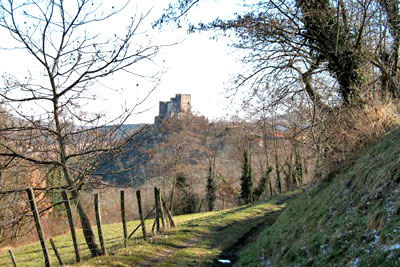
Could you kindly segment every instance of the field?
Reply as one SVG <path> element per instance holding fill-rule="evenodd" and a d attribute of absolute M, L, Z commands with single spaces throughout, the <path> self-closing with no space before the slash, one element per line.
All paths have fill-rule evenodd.
<path fill-rule="evenodd" d="M 250 239 L 264 227 L 273 223 L 282 209 L 286 208 L 286 201 L 302 191 L 298 190 L 293 192 L 288 192 L 280 196 L 274 197 L 265 202 L 249 205 L 227 210 L 178 216 L 174 217 L 177 227 L 156 236 L 152 236 L 148 242 L 143 241 L 141 237 L 141 231 L 137 231 L 129 241 L 127 247 L 123 248 L 123 233 L 122 224 L 103 225 L 103 231 L 107 255 L 95 258 L 90 258 L 90 254 L 85 244 L 82 232 L 78 230 L 78 240 L 82 261 L 76 266 L 135 266 L 139 265 L 150 266 L 191 266 L 208 265 L 218 258 L 229 258 L 234 262 L 237 252 L 243 243 L 247 243 Z M 44 262 L 39 243 L 13 248 L 18 266 L 43 266 Z M 61 255 L 64 264 L 75 264 L 75 258 L 71 236 L 67 234 L 53 238 Z M 11 259 L 6 249 L 0 256 L 0 266 L 12 266 Z M 48 242 L 52 265 L 58 265 L 58 261 Z M 129 233 L 139 224 L 138 220 L 127 223 Z M 151 229 L 153 220 L 146 220 L 147 229 Z M 94 228 L 96 234 L 98 229 Z"/>

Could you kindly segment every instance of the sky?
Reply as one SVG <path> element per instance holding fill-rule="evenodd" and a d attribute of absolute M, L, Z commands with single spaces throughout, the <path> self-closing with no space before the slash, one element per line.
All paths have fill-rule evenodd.
<path fill-rule="evenodd" d="M 240 72 L 241 66 L 239 60 L 238 52 L 229 47 L 225 39 L 212 40 L 213 33 L 202 32 L 188 35 L 185 28 L 177 29 L 176 27 L 168 26 L 161 29 L 151 29 L 151 23 L 159 16 L 168 1 L 147 0 L 137 1 L 134 8 L 140 13 L 152 9 L 143 25 L 143 31 L 147 30 L 146 35 L 157 44 L 164 44 L 179 43 L 171 46 L 162 47 L 153 64 L 138 66 L 147 71 L 163 70 L 160 82 L 154 91 L 144 103 L 136 109 L 136 113 L 126 123 L 152 123 L 159 110 L 159 101 L 167 101 L 178 93 L 191 94 L 192 102 L 192 110 L 212 120 L 223 117 L 234 110 L 230 99 L 226 98 L 225 90 L 229 85 L 229 81 L 235 73 Z M 123 88 L 119 93 L 105 91 L 99 94 L 99 99 L 94 103 L 88 104 L 87 108 L 91 111 L 102 111 L 112 117 L 117 110 L 123 105 L 131 106 L 154 86 L 143 80 L 133 78 L 122 73 L 108 78 L 107 85 L 118 89 Z M 201 6 L 190 11 L 189 16 L 190 20 L 195 23 L 201 21 L 206 22 L 218 17 L 226 18 L 239 10 L 243 1 L 224 0 L 216 1 L 203 1 Z M 0 57 L 2 61 L 8 63 L 0 65 L 0 73 L 16 73 L 21 72 L 21 61 L 31 71 L 36 71 L 25 61 L 25 57 L 20 55 L 18 51 L 0 50 Z M 113 31 L 119 22 L 110 23 L 110 28 L 102 31 Z M 1 31 L 0 36 L 8 33 Z M 139 38 L 138 42 L 145 41 Z"/>
<path fill-rule="evenodd" d="M 172 42 L 176 40 L 183 41 L 178 44 L 162 49 L 158 58 L 165 62 L 166 73 L 162 76 L 160 84 L 143 107 L 147 111 L 136 118 L 134 122 L 153 122 L 159 108 L 159 101 L 167 101 L 178 93 L 191 94 L 192 104 L 192 110 L 212 120 L 221 118 L 233 113 L 235 108 L 227 97 L 226 90 L 229 86 L 229 81 L 241 70 L 240 58 L 237 51 L 229 47 L 228 40 L 221 38 L 217 40 L 213 40 L 214 33 L 206 32 L 187 34 L 186 28 L 167 27 L 161 29 L 162 33 L 157 29 L 151 32 L 155 35 L 162 35 L 161 42 Z M 223 0 L 217 1 L 202 1 L 200 8 L 194 8 L 188 13 L 188 17 L 192 23 L 201 22 L 210 22 L 217 17 L 228 18 L 241 9 L 243 1 Z M 162 10 L 166 6 L 165 1 L 143 1 L 147 4 L 142 7 L 143 11 L 152 8 L 152 13 L 149 20 L 157 19 Z"/>

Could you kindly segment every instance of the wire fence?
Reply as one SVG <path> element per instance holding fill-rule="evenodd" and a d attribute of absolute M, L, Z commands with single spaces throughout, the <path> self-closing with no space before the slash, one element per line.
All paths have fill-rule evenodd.
<path fill-rule="evenodd" d="M 162 197 L 159 189 L 147 187 L 137 191 L 133 188 L 121 189 L 113 188 L 88 190 L 77 193 L 66 188 L 31 188 L 4 192 L 0 192 L 0 239 L 3 243 L 0 253 L 0 266 L 28 266 L 33 262 L 41 262 L 46 266 L 55 266 L 63 264 L 71 264 L 94 256 L 97 249 L 97 255 L 104 254 L 107 249 L 116 249 L 127 245 L 129 239 L 147 238 L 147 232 L 152 231 L 156 233 L 168 227 L 174 227 L 173 221 Z M 11 247 L 30 242 L 37 242 L 31 245 L 18 247 L 14 252 Z M 91 227 L 84 227 L 89 220 Z M 121 223 L 120 227 L 110 224 Z M 137 230 L 142 227 L 142 231 Z"/>

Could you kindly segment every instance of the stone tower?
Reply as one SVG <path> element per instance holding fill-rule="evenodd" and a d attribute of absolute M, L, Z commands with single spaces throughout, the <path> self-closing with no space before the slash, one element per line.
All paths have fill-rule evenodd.
<path fill-rule="evenodd" d="M 179 106 L 179 112 L 184 113 L 190 113 L 191 111 L 191 95 L 189 94 L 177 94 L 176 97 L 177 103 Z"/>
<path fill-rule="evenodd" d="M 157 124 L 159 120 L 159 119 L 163 119 L 170 118 L 174 116 L 179 116 L 185 114 L 190 114 L 191 110 L 191 95 L 189 94 L 176 94 L 176 96 L 175 97 L 170 99 L 171 100 L 166 102 L 164 101 L 160 101 L 159 104 L 159 115 L 155 117 L 155 123 Z"/>

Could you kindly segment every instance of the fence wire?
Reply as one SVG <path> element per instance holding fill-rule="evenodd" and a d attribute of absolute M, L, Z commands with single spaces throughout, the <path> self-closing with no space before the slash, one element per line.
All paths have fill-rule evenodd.
<path fill-rule="evenodd" d="M 69 187 L 45 188 L 34 188 L 35 198 L 41 226 L 44 235 L 52 266 L 60 265 L 48 239 L 52 237 L 64 264 L 74 264 L 77 260 L 65 204 L 61 192 L 66 190 L 70 199 L 71 211 L 76 233 L 77 245 L 79 249 L 79 259 L 84 260 L 90 258 L 91 254 L 83 234 L 81 220 L 78 210 L 78 200 L 74 198 Z M 13 249 L 17 264 L 28 264 L 35 261 L 44 263 L 42 249 L 39 242 L 37 229 L 33 217 L 26 188 L 16 190 L 0 191 L 0 266 L 14 266 L 7 249 L 25 244 L 37 242 L 30 246 Z M 103 230 L 105 248 L 114 249 L 124 246 L 124 236 L 122 224 L 120 196 L 120 188 L 105 188 L 101 189 L 81 190 L 79 200 L 89 218 L 95 238 L 95 243 L 100 248 L 94 205 L 94 194 L 99 193 L 99 203 L 102 225 L 106 226 Z M 125 190 L 125 207 L 128 235 L 140 224 L 136 196 L 134 187 Z M 146 219 L 147 229 L 151 229 L 153 221 L 154 196 L 153 187 L 141 188 L 142 208 L 144 214 L 152 214 Z M 131 240 L 141 238 L 141 231 L 136 231 Z M 120 226 L 107 227 L 107 224 L 121 223 Z"/>

